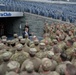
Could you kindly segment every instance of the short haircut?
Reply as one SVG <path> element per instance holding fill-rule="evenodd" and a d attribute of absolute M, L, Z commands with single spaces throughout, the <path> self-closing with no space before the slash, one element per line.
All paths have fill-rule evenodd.
<path fill-rule="evenodd" d="M 76 67 L 74 65 L 70 64 L 66 64 L 66 70 L 68 71 L 69 75 L 76 75 Z"/>
<path fill-rule="evenodd" d="M 66 61 L 67 59 L 67 54 L 63 52 L 60 54 L 60 59 L 61 57 L 62 61 Z"/>
<path fill-rule="evenodd" d="M 74 42 L 72 39 L 68 39 L 70 40 L 67 40 L 72 46 Z"/>

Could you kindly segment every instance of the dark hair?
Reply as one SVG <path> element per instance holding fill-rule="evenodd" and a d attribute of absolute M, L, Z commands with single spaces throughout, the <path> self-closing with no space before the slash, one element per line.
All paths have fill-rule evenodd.
<path fill-rule="evenodd" d="M 76 75 L 76 67 L 74 65 L 70 64 L 66 64 L 66 70 L 68 71 L 69 75 Z"/>
<path fill-rule="evenodd" d="M 70 39 L 66 41 L 68 41 L 72 46 L 74 41 Z"/>
<path fill-rule="evenodd" d="M 60 54 L 60 57 L 62 61 L 66 61 L 67 59 L 67 54 L 63 52 Z"/>

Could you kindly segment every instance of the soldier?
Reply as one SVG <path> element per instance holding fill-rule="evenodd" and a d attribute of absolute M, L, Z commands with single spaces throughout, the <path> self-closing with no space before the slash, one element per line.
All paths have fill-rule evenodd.
<path fill-rule="evenodd" d="M 9 50 L 11 46 L 11 40 L 7 40 L 7 50 Z"/>
<path fill-rule="evenodd" d="M 29 62 L 25 64 L 27 65 L 24 65 L 26 71 L 21 72 L 20 75 L 40 75 L 34 71 L 34 67 L 33 62 L 29 61 L 27 61 Z"/>
<path fill-rule="evenodd" d="M 45 55 L 47 54 L 45 50 L 46 50 L 45 43 L 40 43 L 39 46 L 40 51 L 38 53 L 37 51 L 36 57 L 40 58 L 41 59 L 47 56 Z"/>
<path fill-rule="evenodd" d="M 5 35 L 0 38 L 4 39 L 7 39 L 7 37 Z"/>
<path fill-rule="evenodd" d="M 23 51 L 28 52 L 29 52 L 29 48 L 30 49 L 26 44 L 26 43 L 25 39 L 21 39 L 20 42 L 23 46 Z"/>
<path fill-rule="evenodd" d="M 59 74 L 64 75 L 65 73 L 66 68 L 66 64 L 69 63 L 71 64 L 72 63 L 68 61 L 67 63 L 67 55 L 65 53 L 61 53 L 60 55 L 60 59 L 61 63 L 57 66 L 56 70 Z"/>
<path fill-rule="evenodd" d="M 20 63 L 20 66 L 29 56 L 30 55 L 26 52 L 25 52 L 22 50 L 23 46 L 22 44 L 18 44 L 16 45 L 17 51 L 11 58 L 11 60 L 16 61 Z"/>
<path fill-rule="evenodd" d="M 13 36 L 16 43 L 17 45 L 19 43 L 18 36 L 18 34 L 14 34 Z"/>
<path fill-rule="evenodd" d="M 48 33 L 49 31 L 49 27 L 48 23 L 45 23 L 44 30 L 43 28 L 44 33 Z"/>
<path fill-rule="evenodd" d="M 8 39 L 2 39 L 2 44 L 3 42 L 6 46 L 7 40 Z"/>
<path fill-rule="evenodd" d="M 54 53 L 53 59 L 58 63 L 61 62 L 59 60 L 61 52 L 60 54 L 60 50 L 56 44 L 52 49 Z"/>
<path fill-rule="evenodd" d="M 36 39 L 34 40 L 34 44 L 31 45 L 32 48 L 36 48 L 36 49 L 38 53 L 40 49 L 39 48 L 39 41 L 40 40 Z"/>
<path fill-rule="evenodd" d="M 54 56 L 54 52 L 52 51 L 48 51 L 47 54 L 47 58 L 49 58 L 52 63 L 51 70 L 51 71 L 55 71 L 56 67 L 58 64 L 53 58 Z"/>
<path fill-rule="evenodd" d="M 4 47 L 6 46 L 2 43 L 0 43 L 0 54 L 4 53 L 6 50 Z"/>
<path fill-rule="evenodd" d="M 2 43 L 4 44 L 3 50 L 4 49 L 8 50 L 7 41 L 7 39 L 2 39 Z"/>
<path fill-rule="evenodd" d="M 18 73 L 20 68 L 20 64 L 16 61 L 10 61 L 7 65 L 8 69 L 6 73 L 6 75 L 20 75 Z"/>
<path fill-rule="evenodd" d="M 41 74 L 39 75 L 51 75 L 51 73 L 50 69 L 52 65 L 52 62 L 49 60 L 51 59 L 45 58 L 42 59 L 42 63 L 40 67 L 40 69 L 41 67 L 43 71 L 39 73 Z"/>
<path fill-rule="evenodd" d="M 65 75 L 76 75 L 76 67 L 74 65 L 70 64 L 66 64 L 66 68 Z"/>
<path fill-rule="evenodd" d="M 64 37 L 62 35 L 60 36 L 59 37 L 60 42 L 57 44 L 59 49 L 62 51 L 63 51 L 66 45 L 66 43 L 64 41 Z"/>
<path fill-rule="evenodd" d="M 47 42 L 48 40 L 49 45 L 51 41 L 51 40 L 48 33 L 47 33 L 43 35 L 43 39 L 40 41 L 43 41 L 44 44 L 46 40 Z"/>
<path fill-rule="evenodd" d="M 25 39 L 27 47 L 28 46 L 30 46 L 30 44 L 31 40 L 29 38 L 27 34 L 25 34 Z"/>
<path fill-rule="evenodd" d="M 75 47 L 72 59 L 72 61 L 71 61 L 74 66 L 76 67 L 76 49 Z"/>
<path fill-rule="evenodd" d="M 68 60 L 72 61 L 70 60 L 72 60 L 72 55 L 74 51 L 73 42 L 73 40 L 67 40 L 66 43 L 67 47 L 68 47 L 65 52 L 66 52 L 67 56 L 68 56 Z"/>
<path fill-rule="evenodd" d="M 16 41 L 15 40 L 11 40 L 10 45 L 11 43 L 11 46 L 9 50 L 11 52 L 14 54 L 16 51 L 16 46 L 15 48 L 16 44 Z"/>
<path fill-rule="evenodd" d="M 28 60 L 29 60 L 33 62 L 34 66 L 34 69 L 37 73 L 41 64 L 41 60 L 39 58 L 35 57 L 37 50 L 34 48 L 30 48 L 30 52 L 29 50 L 30 57 L 26 60 L 24 61 L 21 67 L 21 71 L 24 70 L 24 64 L 25 66 Z"/>
<path fill-rule="evenodd" d="M 0 75 L 5 75 L 6 72 L 8 68 L 7 69 L 7 64 L 8 64 L 12 55 L 12 53 L 10 52 L 6 52 L 1 55 L 3 62 L 0 66 Z"/>
<path fill-rule="evenodd" d="M 18 37 L 19 43 L 21 40 L 22 39 L 24 38 L 21 36 Z"/>

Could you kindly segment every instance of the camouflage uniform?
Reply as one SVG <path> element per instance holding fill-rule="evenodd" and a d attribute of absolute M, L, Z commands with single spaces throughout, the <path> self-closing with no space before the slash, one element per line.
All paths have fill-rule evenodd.
<path fill-rule="evenodd" d="M 29 52 L 29 48 L 30 49 L 26 44 L 26 43 L 25 39 L 21 39 L 20 42 L 23 46 L 23 51 L 28 52 Z"/>
<path fill-rule="evenodd" d="M 11 52 L 14 54 L 17 50 L 15 46 L 16 46 L 16 41 L 15 40 L 11 40 L 10 44 L 11 42 L 11 46 L 9 50 Z"/>
<path fill-rule="evenodd" d="M 25 41 L 27 46 L 31 46 L 30 45 L 31 40 L 29 39 L 27 34 L 25 34 Z"/>
<path fill-rule="evenodd" d="M 35 57 L 35 55 L 37 51 L 35 48 L 30 48 L 29 55 L 30 53 L 30 57 L 26 60 L 23 62 L 21 69 L 21 71 L 24 70 L 24 64 L 25 66 L 28 60 L 29 60 L 33 62 L 34 66 L 34 70 L 38 72 L 39 68 L 41 64 L 41 60 L 39 58 Z M 31 57 L 31 55 L 32 55 L 32 56 Z"/>
<path fill-rule="evenodd" d="M 74 46 L 70 47 L 65 51 L 69 60 L 71 60 L 73 52 L 74 52 L 74 47 L 72 47 Z"/>
<path fill-rule="evenodd" d="M 29 54 L 26 52 L 25 52 L 22 50 L 23 46 L 22 44 L 18 44 L 17 46 L 16 44 L 17 52 L 11 57 L 11 61 L 12 60 L 19 62 L 21 65 L 24 61 L 25 60 L 29 57 Z"/>
<path fill-rule="evenodd" d="M 14 37 L 13 41 L 14 39 L 17 45 L 19 42 L 18 38 L 18 34 L 15 34 L 13 35 Z"/>
<path fill-rule="evenodd" d="M 6 75 L 20 75 L 16 73 L 19 71 L 20 65 L 17 61 L 10 61 L 7 65 L 8 69 L 6 73 Z"/>
<path fill-rule="evenodd" d="M 49 58 L 52 63 L 51 70 L 52 71 L 54 71 L 55 70 L 57 65 L 58 65 L 56 61 L 53 59 L 54 53 L 53 51 L 48 51 L 47 54 L 47 58 Z"/>
<path fill-rule="evenodd" d="M 45 58 L 42 59 L 42 64 L 40 68 L 41 69 L 44 71 L 40 72 L 40 75 L 50 75 L 51 73 L 50 69 L 52 65 L 52 62 L 49 60 L 51 59 Z"/>
<path fill-rule="evenodd" d="M 33 62 L 29 61 L 28 60 L 28 64 L 27 62 L 25 66 L 24 64 L 25 68 L 26 71 L 21 72 L 20 75 L 40 75 L 34 71 L 34 67 Z"/>
<path fill-rule="evenodd" d="M 3 53 L 2 56 L 3 62 L 0 66 L 0 75 L 5 75 L 6 72 L 8 68 L 7 66 L 8 62 L 9 64 L 10 58 L 12 55 L 12 53 L 10 52 L 5 52 L 7 53 Z M 6 60 L 7 60 L 7 61 L 6 62 Z"/>
<path fill-rule="evenodd" d="M 68 63 L 72 64 L 68 61 L 64 61 L 66 62 L 62 62 L 56 67 L 56 71 L 61 75 L 64 75 L 66 70 L 66 64 Z"/>
<path fill-rule="evenodd" d="M 46 50 L 45 45 L 45 43 L 40 43 L 39 47 L 40 45 L 40 50 L 41 51 L 37 52 L 36 57 L 40 58 L 41 59 L 47 56 L 45 55 L 47 54 L 45 50 Z"/>

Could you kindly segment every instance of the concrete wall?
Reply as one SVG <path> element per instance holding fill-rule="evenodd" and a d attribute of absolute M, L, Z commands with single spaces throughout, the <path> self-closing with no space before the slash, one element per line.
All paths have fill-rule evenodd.
<path fill-rule="evenodd" d="M 28 24 L 30 28 L 30 33 L 33 32 L 35 32 L 33 33 L 37 36 L 42 36 L 43 32 L 44 23 L 47 21 L 49 24 L 54 23 L 52 22 L 59 23 L 64 23 L 66 22 L 61 22 L 63 21 L 53 19 L 40 16 L 28 13 L 24 13 L 24 17 L 17 19 L 16 20 L 15 22 L 14 20 L 14 27 L 13 25 L 14 32 L 19 33 L 17 34 L 22 35 L 22 32 L 24 28 L 26 22 L 28 22 Z M 19 27 L 21 24 L 21 30 Z"/>

